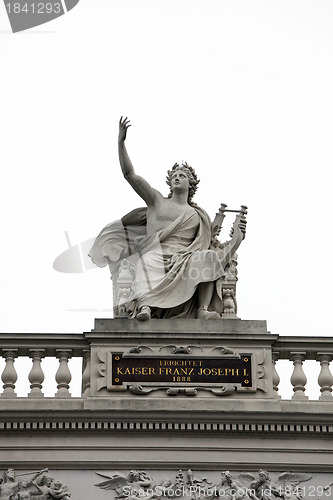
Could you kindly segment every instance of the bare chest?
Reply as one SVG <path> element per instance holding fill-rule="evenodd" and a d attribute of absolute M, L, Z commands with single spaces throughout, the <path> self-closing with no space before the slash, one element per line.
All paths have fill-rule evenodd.
<path fill-rule="evenodd" d="M 165 228 L 172 222 L 185 213 L 190 217 L 192 213 L 195 213 L 195 210 L 187 205 L 179 205 L 171 202 L 171 201 L 164 199 L 153 207 L 149 207 L 147 213 L 147 226 L 148 232 L 153 232 L 159 231 Z"/>

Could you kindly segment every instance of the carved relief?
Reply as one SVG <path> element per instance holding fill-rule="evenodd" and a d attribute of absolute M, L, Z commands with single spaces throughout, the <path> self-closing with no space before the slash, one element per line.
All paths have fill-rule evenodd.
<path fill-rule="evenodd" d="M 229 288 L 224 288 L 222 292 L 223 300 L 222 298 L 223 310 L 223 314 L 226 315 L 235 315 L 237 312 L 237 305 L 234 292 L 233 289 Z"/>
<path fill-rule="evenodd" d="M 226 500 L 253 500 L 246 491 L 246 487 L 244 483 L 240 479 L 241 474 L 237 477 L 233 477 L 229 471 L 221 471 L 221 480 L 219 492 L 219 496 L 221 499 L 221 490 Z"/>
<path fill-rule="evenodd" d="M 218 346 L 214 348 L 213 348 L 211 352 L 213 353 L 215 351 L 219 351 L 221 355 L 227 355 L 238 356 L 239 358 L 239 353 L 230 348 L 229 348 L 225 346 Z"/>
<path fill-rule="evenodd" d="M 250 473 L 242 473 L 239 477 L 244 480 L 250 480 L 250 483 L 245 484 L 247 490 L 253 492 L 253 497 L 257 500 L 272 500 L 281 498 L 282 499 L 288 498 L 288 500 L 299 500 L 303 498 L 303 490 L 298 486 L 303 482 L 309 481 L 312 477 L 311 475 L 300 473 L 285 472 L 279 475 L 277 479 L 274 482 L 267 471 L 260 469 L 257 475 L 257 477 Z"/>
<path fill-rule="evenodd" d="M 113 277 L 113 284 L 114 306 L 114 317 L 128 317 L 129 313 L 127 309 L 126 304 L 130 296 L 131 290 L 131 285 L 133 281 L 133 271 L 132 267 L 130 263 L 127 259 L 123 259 L 120 264 L 118 275 Z"/>
<path fill-rule="evenodd" d="M 220 479 L 217 472 L 211 471 L 207 474 L 189 469 L 187 471 L 179 470 L 164 476 L 155 472 L 157 478 L 152 477 L 148 472 L 140 470 L 131 470 L 126 473 L 114 472 L 109 475 L 95 472 L 103 480 L 94 485 L 100 489 L 113 491 L 113 500 L 150 500 L 163 498 L 167 499 L 176 498 L 187 500 L 302 500 L 318 490 L 318 495 L 327 497 L 331 495 L 332 482 L 326 486 L 316 487 L 310 482 L 312 475 L 305 473 L 292 472 L 274 473 L 261 469 L 256 473 L 244 471 L 220 471 Z M 68 489 L 62 482 L 51 477 L 48 473 L 48 469 L 23 473 L 18 473 L 12 468 L 8 468 L 0 478 L 0 500 L 30 500 L 36 496 L 41 500 L 70 500 L 71 494 Z"/>
<path fill-rule="evenodd" d="M 114 308 L 114 313 L 115 317 L 128 317 L 129 312 L 128 311 L 125 304 L 127 301 L 130 295 L 130 289 L 128 288 L 120 288 L 118 292 L 118 299 L 117 304 Z"/>
<path fill-rule="evenodd" d="M 111 476 L 95 473 L 106 480 L 95 485 L 102 489 L 115 491 L 115 499 L 140 500 L 144 500 L 157 499 L 162 497 L 167 498 L 175 498 L 183 497 L 187 491 L 191 491 L 193 498 L 200 498 L 196 494 L 197 491 L 203 492 L 204 497 L 208 489 L 212 488 L 212 483 L 205 478 L 195 478 L 193 473 L 190 469 L 185 473 L 187 477 L 184 477 L 184 472 L 180 469 L 173 479 L 169 478 L 155 481 L 144 471 L 131 470 L 127 476 L 120 473 L 115 473 Z"/>
<path fill-rule="evenodd" d="M 38 471 L 16 474 L 15 469 L 9 468 L 4 472 L 0 481 L 0 500 L 29 500 L 36 496 L 41 500 L 70 500 L 71 495 L 67 488 L 61 481 L 53 479 L 45 474 L 49 469 L 45 469 Z"/>
<path fill-rule="evenodd" d="M 227 396 L 235 392 L 236 388 L 229 384 L 230 385 L 221 386 L 217 388 L 213 387 L 180 387 L 160 386 L 156 387 L 148 386 L 136 385 L 132 385 L 128 386 L 128 390 L 133 394 L 140 395 L 146 395 L 154 391 L 160 390 L 164 390 L 168 396 L 175 396 L 179 395 L 190 396 L 196 396 L 199 390 L 207 391 L 217 396 Z"/>
<path fill-rule="evenodd" d="M 195 352 L 201 352 L 204 350 L 200 347 L 195 345 L 182 346 L 172 345 L 168 345 L 160 348 L 160 352 L 162 353 L 179 354 L 192 354 Z"/>
<path fill-rule="evenodd" d="M 238 262 L 237 261 L 237 254 L 235 253 L 231 258 L 231 259 L 227 265 L 226 264 L 225 270 L 226 274 L 225 279 L 229 281 L 237 281 L 238 270 L 237 269 Z"/>
<path fill-rule="evenodd" d="M 308 474 L 287 472 L 281 473 L 274 480 L 267 471 L 260 469 L 257 474 L 246 472 L 238 472 L 222 471 L 219 479 L 210 481 L 205 477 L 196 477 L 191 469 L 184 472 L 180 469 L 174 478 L 164 478 L 160 480 L 155 480 L 144 471 L 131 470 L 127 475 L 116 472 L 111 476 L 95 473 L 105 480 L 94 485 L 102 489 L 115 491 L 114 499 L 141 500 L 148 500 L 161 498 L 187 498 L 193 500 L 211 500 L 215 499 L 226 500 L 276 500 L 280 499 L 299 500 L 306 496 L 306 489 L 300 484 L 310 480 L 312 476 Z"/>
<path fill-rule="evenodd" d="M 143 471 L 132 470 L 126 475 L 119 473 L 115 473 L 111 476 L 104 475 L 99 473 L 95 473 L 105 479 L 104 481 L 95 485 L 96 486 L 102 489 L 115 491 L 115 498 L 118 499 L 126 497 L 129 500 L 135 500 L 140 498 L 146 500 L 150 499 L 154 496 L 155 490 L 154 486 L 152 484 L 152 479 Z M 147 492 L 149 488 L 152 493 Z"/>

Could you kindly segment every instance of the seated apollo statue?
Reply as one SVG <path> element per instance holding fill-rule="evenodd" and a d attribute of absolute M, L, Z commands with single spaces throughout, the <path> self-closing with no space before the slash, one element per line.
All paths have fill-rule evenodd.
<path fill-rule="evenodd" d="M 123 259 L 129 259 L 132 263 L 134 277 L 129 294 L 126 298 L 126 308 L 130 313 L 130 317 L 139 320 L 148 320 L 152 318 L 191 318 L 216 320 L 221 318 L 222 308 L 222 281 L 225 275 L 224 262 L 213 242 L 215 236 L 210 218 L 205 211 L 193 202 L 193 197 L 197 189 L 199 181 L 193 168 L 186 163 L 176 164 L 168 171 L 167 180 L 170 190 L 168 197 L 164 197 L 161 193 L 135 172 L 125 146 L 125 141 L 130 123 L 128 119 L 120 117 L 118 144 L 120 165 L 125 179 L 144 201 L 147 207 L 134 210 L 117 222 L 112 223 L 105 227 L 97 237 L 89 254 L 95 264 L 100 267 L 109 265 L 112 272 Z M 243 239 L 245 232 L 245 220 L 239 217 L 238 224 Z"/>

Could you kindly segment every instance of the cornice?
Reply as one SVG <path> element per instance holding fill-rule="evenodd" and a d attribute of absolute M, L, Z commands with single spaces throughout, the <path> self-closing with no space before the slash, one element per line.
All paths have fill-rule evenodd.
<path fill-rule="evenodd" d="M 153 398 L 143 401 L 135 397 L 130 399 L 109 399 L 91 398 L 61 399 L 47 398 L 36 401 L 20 398 L 8 401 L 0 399 L 0 432 L 54 431 L 77 432 L 84 430 L 91 432 L 102 431 L 144 433 L 149 432 L 200 433 L 247 434 L 311 436 L 333 437 L 333 403 L 311 402 L 252 400 L 232 400 L 226 401 L 214 400 L 204 401 L 205 409 L 200 408 L 203 400 L 173 400 L 170 406 L 170 400 Z"/>

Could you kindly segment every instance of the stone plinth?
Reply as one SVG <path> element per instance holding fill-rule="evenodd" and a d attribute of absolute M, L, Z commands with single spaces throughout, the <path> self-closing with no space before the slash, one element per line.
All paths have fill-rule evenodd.
<path fill-rule="evenodd" d="M 156 337 L 159 337 L 164 334 L 180 337 L 184 334 L 190 334 L 196 336 L 204 336 L 212 334 L 233 334 L 237 335 L 244 334 L 270 334 L 267 330 L 267 324 L 265 320 L 252 320 L 230 319 L 213 320 L 181 319 L 160 320 L 140 321 L 123 318 L 111 319 L 101 319 L 99 318 L 95 320 L 95 328 L 91 331 L 91 335 L 104 332 L 120 334 L 136 334 L 150 333 Z M 90 334 L 86 333 L 91 339 Z"/>
<path fill-rule="evenodd" d="M 174 396 L 179 397 L 214 398 L 218 396 L 239 399 L 274 399 L 272 376 L 272 345 L 276 337 L 267 332 L 266 321 L 243 321 L 238 319 L 204 320 L 153 320 L 145 322 L 125 319 L 98 319 L 92 332 L 84 334 L 91 344 L 91 363 L 90 396 L 108 398 L 117 396 L 121 398 L 136 397 L 157 398 Z"/>

